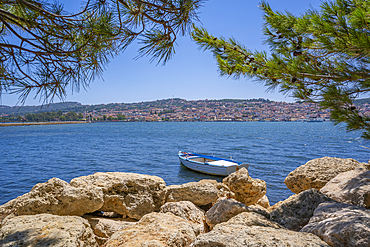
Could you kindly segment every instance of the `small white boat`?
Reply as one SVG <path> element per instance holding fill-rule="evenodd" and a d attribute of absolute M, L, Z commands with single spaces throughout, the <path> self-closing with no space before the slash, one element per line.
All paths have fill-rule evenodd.
<path fill-rule="evenodd" d="M 229 159 L 218 158 L 216 157 L 205 155 L 195 153 L 185 152 L 180 151 L 178 154 L 180 162 L 186 167 L 192 170 L 207 174 L 215 175 L 220 176 L 227 176 L 232 173 L 237 171 L 244 166 L 248 170 L 249 165 Z"/>

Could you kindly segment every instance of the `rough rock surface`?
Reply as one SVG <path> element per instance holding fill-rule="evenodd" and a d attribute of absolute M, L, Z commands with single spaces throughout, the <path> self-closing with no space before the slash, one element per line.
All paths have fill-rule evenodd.
<path fill-rule="evenodd" d="M 157 210 L 164 204 L 165 194 L 165 183 L 162 178 L 155 176 L 137 174 L 133 173 L 115 172 L 111 172 L 103 173 L 99 172 L 92 175 L 76 178 L 70 181 L 70 185 L 81 188 L 88 186 L 94 186 L 98 188 L 101 188 L 104 194 L 104 204 L 100 209 L 101 211 L 110 212 L 115 212 L 125 217 L 127 216 L 138 220 L 144 215 Z"/>
<path fill-rule="evenodd" d="M 192 223 L 188 221 L 176 216 L 171 213 L 161 214 L 163 213 L 151 213 L 146 215 L 136 224 L 112 235 L 110 239 L 106 243 L 105 247 L 129 247 L 156 246 L 174 246 L 181 247 L 189 246 L 196 236 Z"/>
<path fill-rule="evenodd" d="M 109 238 L 112 235 L 116 232 L 122 230 L 135 224 L 136 224 L 137 221 L 127 218 L 126 219 L 120 218 L 111 218 L 101 217 L 89 215 L 85 215 L 82 217 L 86 219 L 89 221 L 90 225 L 93 230 L 95 237 L 96 240 L 99 245 L 103 245 Z"/>
<path fill-rule="evenodd" d="M 193 222 L 193 223 L 199 225 L 195 228 L 199 228 L 199 229 L 196 234 L 197 235 L 202 232 L 204 232 L 204 216 L 205 212 L 201 209 L 196 206 L 191 202 L 187 201 L 182 201 L 180 202 L 168 202 L 161 207 L 159 212 L 162 213 L 166 213 L 168 212 L 173 214 L 186 220 Z"/>
<path fill-rule="evenodd" d="M 233 198 L 235 193 L 232 193 L 228 187 L 221 183 L 219 183 L 215 180 L 202 180 L 198 182 L 190 182 L 185 184 L 179 185 L 171 185 L 166 188 L 166 202 L 190 201 L 197 206 L 203 206 L 215 203 L 219 198 L 224 197 Z"/>
<path fill-rule="evenodd" d="M 269 205 L 271 206 L 267 208 L 267 211 L 270 213 L 282 205 L 282 204 L 287 202 L 295 198 L 296 196 L 296 194 L 292 195 L 286 199 L 282 201 L 280 201 L 274 204 L 275 205 Z"/>
<path fill-rule="evenodd" d="M 281 247 L 292 247 L 290 246 L 299 247 L 327 247 L 328 245 L 318 237 L 312 234 L 292 231 L 282 228 L 277 224 L 269 221 L 264 216 L 253 213 L 242 213 L 232 218 L 227 222 L 221 223 L 215 226 L 212 231 L 199 235 L 191 246 L 194 247 L 234 247 L 238 246 L 259 247 L 268 247 L 272 246 Z"/>
<path fill-rule="evenodd" d="M 340 173 L 355 169 L 360 168 L 370 169 L 370 163 L 361 163 L 351 158 L 345 159 L 329 157 L 322 157 L 324 158 L 319 158 L 308 161 L 307 163 L 297 168 L 288 175 L 284 181 L 286 185 L 292 192 L 297 194 L 305 190 L 312 188 L 320 189 L 328 182 Z"/>
<path fill-rule="evenodd" d="M 316 209 L 313 216 L 309 222 L 310 223 L 300 230 L 303 232 L 309 232 L 318 236 L 332 246 L 339 247 L 366 247 L 370 246 L 370 210 L 353 205 L 341 203 L 322 203 Z"/>
<path fill-rule="evenodd" d="M 242 203 L 237 201 L 234 199 L 220 199 L 217 203 L 212 206 L 206 213 L 205 216 L 205 220 L 207 224 L 210 228 L 211 229 L 217 224 L 228 221 L 228 220 L 237 215 L 243 212 L 254 212 L 258 213 L 267 217 L 270 215 L 266 214 L 266 211 L 259 209 L 255 207 L 249 207 Z"/>
<path fill-rule="evenodd" d="M 258 200 L 256 204 L 260 205 L 265 208 L 268 209 L 270 206 L 269 200 L 267 196 L 265 195 L 260 199 Z"/>
<path fill-rule="evenodd" d="M 310 219 L 313 215 L 314 211 L 319 204 L 325 202 L 334 202 L 334 200 L 320 192 L 316 189 L 309 189 L 297 195 L 292 196 L 285 201 L 280 204 L 275 210 L 270 213 L 270 219 L 278 223 L 286 228 L 291 230 L 298 231 L 309 222 Z"/>
<path fill-rule="evenodd" d="M 5 247 L 23 246 L 32 247 L 89 247 L 98 246 L 95 240 L 93 232 L 87 220 L 76 216 L 59 216 L 47 214 L 40 214 L 36 215 L 25 215 L 5 218 L 0 229 L 0 246 Z"/>
<path fill-rule="evenodd" d="M 320 191 L 325 194 L 339 202 L 352 204 L 366 208 L 370 208 L 370 171 L 365 169 L 357 168 L 357 169 L 342 173 L 338 175 L 327 183 Z"/>
<path fill-rule="evenodd" d="M 227 177 L 223 179 L 223 183 L 229 187 L 231 191 L 235 193 L 235 199 L 243 203 L 248 206 L 254 204 L 263 197 L 266 193 L 266 182 L 260 179 L 254 179 L 250 177 L 247 168 L 243 168 L 231 174 Z"/>
<path fill-rule="evenodd" d="M 251 210 L 250 211 L 256 212 L 260 214 L 266 216 L 264 217 L 270 218 L 270 212 L 267 208 L 263 207 L 262 206 L 258 204 L 253 204 L 255 205 L 251 205 L 247 207 Z"/>
<path fill-rule="evenodd" d="M 31 190 L 31 191 L 8 202 L 0 207 L 0 214 L 6 215 L 11 213 L 17 215 L 30 215 L 46 213 L 57 215 L 75 215 L 80 216 L 86 213 L 94 212 L 102 207 L 103 203 L 103 193 L 101 189 L 89 186 L 77 188 L 69 185 L 67 182 L 57 178 L 53 178 L 44 183 L 36 184 Z"/>
<path fill-rule="evenodd" d="M 278 229 L 282 228 L 284 228 L 277 223 L 272 221 L 271 221 L 266 217 L 258 213 L 254 212 L 243 212 L 228 220 L 227 223 L 229 225 L 236 225 L 253 226 L 257 226 L 270 227 Z"/>
<path fill-rule="evenodd" d="M 272 205 L 268 208 L 267 209 L 268 212 L 270 213 L 282 205 L 282 204 L 287 202 L 291 200 L 291 199 L 296 197 L 296 194 L 293 195 L 286 199 L 282 201 L 277 202 L 276 204 Z"/>

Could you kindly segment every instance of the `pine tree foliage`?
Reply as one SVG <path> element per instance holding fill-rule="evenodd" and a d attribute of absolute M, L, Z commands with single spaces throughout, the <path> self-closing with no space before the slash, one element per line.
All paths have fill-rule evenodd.
<path fill-rule="evenodd" d="M 256 79 L 264 84 L 270 90 L 277 89 L 283 93 L 291 95 L 298 99 L 311 102 L 319 102 L 321 106 L 331 109 L 331 117 L 335 123 L 346 123 L 347 130 L 363 130 L 363 137 L 370 139 L 370 116 L 362 113 L 358 106 L 354 106 L 354 100 L 369 93 L 370 89 L 370 0 L 335 0 L 321 3 L 320 10 L 309 10 L 299 17 L 287 12 L 273 11 L 267 2 L 261 2 L 261 8 L 264 14 L 264 27 L 265 43 L 272 49 L 268 52 L 262 51 L 253 52 L 235 40 L 215 37 L 210 34 L 203 28 L 195 28 L 191 35 L 201 49 L 212 51 L 218 63 L 220 74 L 238 79 L 243 77 Z"/>
<path fill-rule="evenodd" d="M 201 5 L 202 0 L 89 0 L 82 7 L 81 11 L 77 13 L 72 13 L 65 10 L 62 4 L 44 0 L 1 0 L 0 5 L 0 98 L 2 92 L 19 94 L 21 104 L 33 90 L 45 103 L 53 101 L 54 97 L 63 99 L 69 86 L 75 91 L 88 87 L 89 83 L 102 75 L 104 68 L 110 59 L 121 52 L 136 39 L 142 44 L 138 57 L 148 55 L 159 62 L 167 62 L 174 53 L 174 47 L 177 36 L 187 34 L 193 21 L 198 19 L 196 11 Z"/>
<path fill-rule="evenodd" d="M 197 11 L 205 0 L 148 0 L 144 1 L 138 0 L 112 0 L 117 7 L 113 6 L 115 14 L 118 18 L 118 22 L 122 24 L 125 34 L 124 48 L 133 41 L 138 38 L 142 46 L 139 50 L 139 57 L 150 55 L 152 61 L 156 60 L 160 63 L 166 63 L 175 53 L 174 47 L 178 35 L 183 36 L 190 32 L 193 22 L 198 20 Z"/>

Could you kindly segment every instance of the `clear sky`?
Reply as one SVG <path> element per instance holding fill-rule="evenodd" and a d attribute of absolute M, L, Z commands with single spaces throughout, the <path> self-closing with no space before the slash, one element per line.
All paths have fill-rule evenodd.
<path fill-rule="evenodd" d="M 240 99 L 263 98 L 278 101 L 294 102 L 293 98 L 283 95 L 278 92 L 266 92 L 266 87 L 257 82 L 245 79 L 236 80 L 225 77 L 220 77 L 217 69 L 217 65 L 211 53 L 200 51 L 190 36 L 178 38 L 176 53 L 173 59 L 164 66 L 149 62 L 150 57 L 145 57 L 138 60 L 134 59 L 137 54 L 138 44 L 132 45 L 122 54 L 111 60 L 103 75 L 103 79 L 95 79 L 87 90 L 81 89 L 79 93 L 69 90 L 65 101 L 75 101 L 83 104 L 120 103 L 127 103 L 165 99 L 174 97 L 188 100 L 209 99 Z M 269 48 L 263 45 L 262 27 L 263 23 L 262 12 L 258 7 L 260 0 L 208 0 L 199 11 L 199 18 L 201 22 L 196 26 L 203 26 L 213 35 L 227 38 L 232 37 L 251 50 L 265 50 Z M 269 0 L 268 2 L 274 10 L 288 11 L 294 14 L 304 13 L 309 7 L 318 8 L 321 2 L 320 0 Z M 11 95 L 2 93 L 0 104 L 11 106 L 16 105 L 19 95 Z M 65 3 L 66 10 L 70 8 L 75 8 L 77 4 L 82 3 L 78 0 L 60 0 L 59 2 Z M 40 101 L 29 96 L 25 105 L 41 105 Z M 60 101 L 56 98 L 55 103 Z"/>

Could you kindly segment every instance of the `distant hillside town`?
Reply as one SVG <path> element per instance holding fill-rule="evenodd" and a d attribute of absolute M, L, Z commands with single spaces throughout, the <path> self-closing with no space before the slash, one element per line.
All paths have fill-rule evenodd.
<path fill-rule="evenodd" d="M 61 121 L 72 118 L 71 116 L 77 117 L 76 120 L 99 121 L 330 121 L 330 111 L 327 109 L 323 109 L 318 105 L 314 103 L 300 102 L 291 103 L 283 102 L 277 102 L 264 99 L 258 99 L 240 100 L 234 99 L 212 100 L 187 100 L 174 98 L 147 102 L 129 103 L 119 103 L 92 105 L 85 105 L 75 102 L 56 103 L 44 106 L 26 106 L 18 107 L 0 106 L 0 113 L 1 121 Z M 359 100 L 356 104 L 357 108 L 363 114 L 370 115 L 370 103 L 369 99 Z"/>

